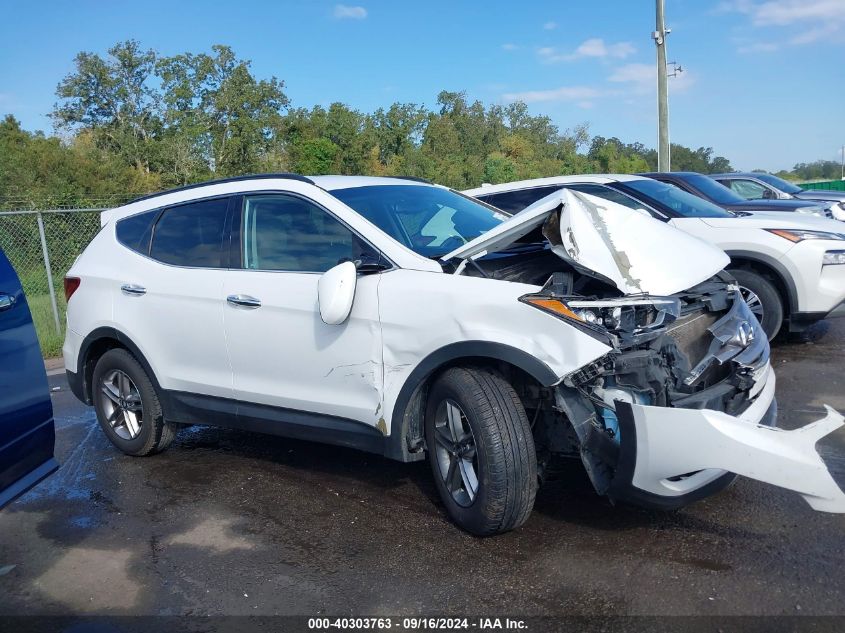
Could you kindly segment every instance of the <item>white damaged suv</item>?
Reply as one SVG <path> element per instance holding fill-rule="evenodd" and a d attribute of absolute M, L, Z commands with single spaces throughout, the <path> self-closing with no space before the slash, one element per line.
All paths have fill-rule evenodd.
<path fill-rule="evenodd" d="M 343 445 L 405 461 L 429 459 L 440 494 L 451 517 L 464 529 L 483 536 L 519 527 L 531 513 L 537 485 L 551 460 L 570 457 L 582 461 L 598 493 L 616 500 L 663 508 L 679 507 L 724 488 L 738 473 L 799 492 L 817 510 L 845 512 L 845 498 L 814 449 L 816 440 L 844 424 L 836 412 L 805 428 L 787 432 L 771 428 L 775 415 L 775 385 L 767 339 L 724 268 L 729 259 L 717 248 L 631 209 L 584 194 L 563 191 L 512 217 L 446 188 L 409 179 L 267 175 L 218 181 L 153 195 L 103 214 L 103 228 L 67 274 L 68 328 L 63 352 L 69 381 L 76 396 L 95 407 L 102 430 L 120 450 L 134 456 L 164 451 L 182 423 L 219 425 Z"/>
<path fill-rule="evenodd" d="M 753 214 L 727 211 L 672 184 L 637 175 L 599 174 L 558 176 L 484 186 L 462 192 L 509 213 L 516 213 L 548 195 L 565 188 L 596 196 L 642 212 L 723 249 L 732 259 L 727 269 L 739 284 L 742 293 L 770 340 L 781 331 L 800 332 L 821 319 L 845 315 L 845 227 L 839 221 L 793 213 L 774 212 Z"/>

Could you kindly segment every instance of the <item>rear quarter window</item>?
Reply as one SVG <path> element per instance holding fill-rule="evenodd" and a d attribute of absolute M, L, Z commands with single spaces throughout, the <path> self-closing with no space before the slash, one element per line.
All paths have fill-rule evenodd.
<path fill-rule="evenodd" d="M 159 209 L 138 214 L 119 220 L 116 225 L 116 235 L 118 242 L 134 251 L 145 255 L 149 254 L 151 234 L 153 224 L 159 213 Z"/>

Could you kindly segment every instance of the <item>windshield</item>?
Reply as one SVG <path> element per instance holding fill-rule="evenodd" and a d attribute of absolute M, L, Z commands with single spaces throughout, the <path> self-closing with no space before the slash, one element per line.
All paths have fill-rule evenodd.
<path fill-rule="evenodd" d="M 333 190 L 330 193 L 392 237 L 409 248 L 426 257 L 437 258 L 474 239 L 507 219 L 508 215 L 455 192 L 441 187 L 422 185 L 376 185 Z"/>
<path fill-rule="evenodd" d="M 709 202 L 685 191 L 673 185 L 650 179 L 628 181 L 618 184 L 628 189 L 633 190 L 635 197 L 644 197 L 646 202 L 656 202 L 660 205 L 667 207 L 676 214 L 683 217 L 732 217 L 732 214 Z"/>
<path fill-rule="evenodd" d="M 781 191 L 791 194 L 799 193 L 803 191 L 801 188 L 780 178 L 770 174 L 764 173 L 755 173 L 754 176 Z"/>

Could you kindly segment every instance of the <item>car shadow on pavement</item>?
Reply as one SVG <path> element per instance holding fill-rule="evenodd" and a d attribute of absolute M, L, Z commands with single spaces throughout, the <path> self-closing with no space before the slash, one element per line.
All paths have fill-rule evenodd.
<path fill-rule="evenodd" d="M 815 343 L 820 341 L 826 337 L 831 328 L 831 323 L 827 320 L 821 320 L 810 325 L 804 330 L 800 332 L 787 332 L 785 326 L 771 343 L 772 347 L 779 348 L 784 346 L 805 343 Z"/>
<path fill-rule="evenodd" d="M 560 523 L 575 525 L 592 530 L 616 532 L 627 530 L 656 529 L 693 533 L 744 536 L 753 536 L 754 532 L 735 525 L 727 526 L 718 521 L 708 518 L 707 514 L 687 509 L 671 510 L 650 510 L 623 503 L 614 503 L 596 493 L 584 469 L 576 459 L 561 465 L 560 469 L 538 490 L 534 513 Z M 719 505 L 721 496 L 732 496 L 729 489 L 718 494 L 714 505 Z M 693 508 L 701 509 L 697 503 Z M 712 502 L 706 500 L 698 504 Z"/>
<path fill-rule="evenodd" d="M 404 464 L 351 449 L 278 437 L 207 427 L 192 427 L 182 432 L 170 451 L 184 451 L 185 462 L 189 453 L 201 452 L 208 455 L 222 452 L 239 459 L 254 460 L 253 467 L 279 469 L 277 475 L 319 485 L 347 495 L 357 495 L 369 499 L 377 495 L 385 512 L 397 512 L 410 509 L 429 516 L 438 515 L 444 522 L 449 520 L 434 483 L 427 460 Z M 728 528 L 685 512 L 648 510 L 625 504 L 612 504 L 608 498 L 597 495 L 579 460 L 566 460 L 538 490 L 534 513 L 557 522 L 580 525 L 586 528 L 613 531 L 654 527 L 709 533 L 752 535 L 748 531 L 735 527 Z M 203 486 L 208 485 L 207 474 L 216 470 L 210 463 L 205 474 L 197 473 Z M 191 478 L 190 472 L 180 471 L 179 478 L 184 481 Z"/>

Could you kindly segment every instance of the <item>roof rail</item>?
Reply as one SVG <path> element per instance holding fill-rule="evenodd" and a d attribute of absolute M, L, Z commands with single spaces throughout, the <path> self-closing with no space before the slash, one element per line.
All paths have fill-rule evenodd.
<path fill-rule="evenodd" d="M 389 178 L 406 180 L 424 183 L 427 184 L 432 184 L 431 180 L 419 177 L 411 176 L 391 175 L 393 176 L 380 176 L 384 178 Z"/>
<path fill-rule="evenodd" d="M 198 183 L 191 184 L 158 192 L 145 195 L 134 199 L 127 204 L 145 200 L 168 194 L 192 189 L 210 185 L 258 179 L 289 179 L 314 184 L 310 178 L 294 173 L 264 173 L 260 174 L 245 175 L 212 180 Z"/>

